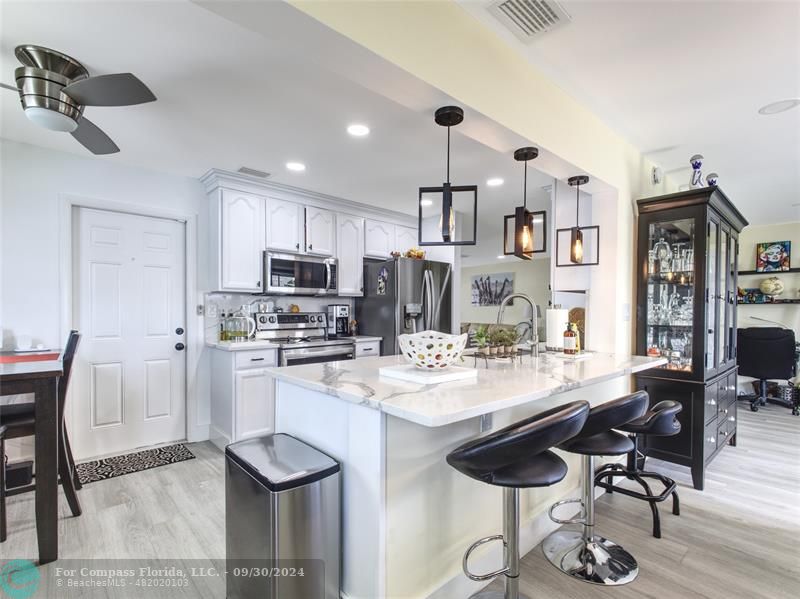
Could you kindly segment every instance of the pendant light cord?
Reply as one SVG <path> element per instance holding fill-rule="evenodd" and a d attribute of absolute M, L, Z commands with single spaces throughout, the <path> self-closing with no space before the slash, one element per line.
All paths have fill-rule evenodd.
<path fill-rule="evenodd" d="M 450 181 L 450 126 L 447 126 L 447 156 L 446 177 L 446 181 L 449 185 Z"/>
<path fill-rule="evenodd" d="M 524 181 L 523 206 L 526 210 L 527 208 L 527 166 L 528 162 L 526 160 L 524 163 Z"/>
<path fill-rule="evenodd" d="M 579 195 L 580 185 L 579 183 L 576 187 L 576 228 L 580 230 L 579 221 Z"/>

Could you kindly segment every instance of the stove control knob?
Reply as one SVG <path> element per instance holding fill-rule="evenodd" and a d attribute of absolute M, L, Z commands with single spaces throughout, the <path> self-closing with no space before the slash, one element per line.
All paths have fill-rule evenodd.
<path fill-rule="evenodd" d="M 270 316 L 269 318 L 269 322 L 271 323 L 275 323 L 276 321 L 276 317 L 274 316 Z"/>
<path fill-rule="evenodd" d="M 263 324 L 267 322 L 267 317 L 262 315 L 263 316 L 259 316 L 258 319 L 259 323 Z"/>

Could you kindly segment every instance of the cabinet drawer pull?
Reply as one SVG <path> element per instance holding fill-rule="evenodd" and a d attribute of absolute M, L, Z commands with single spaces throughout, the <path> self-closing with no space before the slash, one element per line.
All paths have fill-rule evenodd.
<path fill-rule="evenodd" d="M 252 362 L 263 361 L 266 359 L 263 357 L 259 357 L 261 358 L 251 358 L 250 361 Z"/>
<path fill-rule="evenodd" d="M 729 416 L 728 419 L 729 422 L 735 422 L 735 420 L 736 420 L 734 416 Z"/>
<path fill-rule="evenodd" d="M 361 351 L 366 352 L 374 351 L 372 350 L 375 348 L 367 347 L 366 348 L 362 348 Z"/>
<path fill-rule="evenodd" d="M 716 400 L 713 398 L 709 398 L 707 402 L 708 405 L 713 406 L 717 404 Z"/>

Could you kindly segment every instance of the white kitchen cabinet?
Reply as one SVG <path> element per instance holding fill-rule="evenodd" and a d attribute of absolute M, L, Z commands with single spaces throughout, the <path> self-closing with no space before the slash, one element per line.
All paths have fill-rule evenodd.
<path fill-rule="evenodd" d="M 395 240 L 394 249 L 399 252 L 403 253 L 410 249 L 418 246 L 418 238 L 417 229 L 405 226 L 397 225 L 395 228 Z"/>
<path fill-rule="evenodd" d="M 218 286 L 220 290 L 231 291 L 260 291 L 262 267 L 261 258 L 265 245 L 264 232 L 265 198 L 260 196 L 227 189 L 222 189 L 219 208 L 220 229 L 219 262 L 219 275 Z"/>
<path fill-rule="evenodd" d="M 340 213 L 336 217 L 336 242 L 338 262 L 338 296 L 363 296 L 363 269 L 364 247 L 364 218 Z"/>
<path fill-rule="evenodd" d="M 266 247 L 271 250 L 296 253 L 303 251 L 304 219 L 303 206 L 297 203 L 273 198 L 266 198 Z"/>
<path fill-rule="evenodd" d="M 274 380 L 266 368 L 236 369 L 234 382 L 235 392 L 235 425 L 234 432 L 236 441 L 256 436 L 266 435 L 274 432 Z"/>
<path fill-rule="evenodd" d="M 305 250 L 307 254 L 322 256 L 333 256 L 335 252 L 335 214 L 331 211 L 309 206 L 305 208 L 305 223 L 306 227 L 305 246 Z"/>
<path fill-rule="evenodd" d="M 230 351 L 215 348 L 211 353 L 210 361 L 211 371 L 211 415 L 210 438 L 213 443 L 223 450 L 226 445 L 247 438 L 274 433 L 275 403 L 274 379 L 269 373 L 268 368 L 277 366 L 277 349 Z"/>
<path fill-rule="evenodd" d="M 356 337 L 355 344 L 355 359 L 367 357 L 375 357 L 380 356 L 380 347 L 381 341 L 373 339 L 371 340 L 360 340 Z"/>
<path fill-rule="evenodd" d="M 392 252 L 395 248 L 395 225 L 385 222 L 367 219 L 365 222 L 365 235 L 364 256 L 372 258 L 389 258 Z"/>

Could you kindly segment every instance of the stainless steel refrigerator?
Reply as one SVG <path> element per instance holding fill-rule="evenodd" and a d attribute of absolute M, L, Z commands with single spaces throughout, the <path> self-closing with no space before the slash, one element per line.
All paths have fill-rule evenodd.
<path fill-rule="evenodd" d="M 401 258 L 380 262 L 364 262 L 364 297 L 355 299 L 355 317 L 358 322 L 359 334 L 383 337 L 382 348 L 383 355 L 393 355 L 399 353 L 397 338 L 400 334 L 418 332 L 425 330 L 435 330 L 448 333 L 452 333 L 452 265 L 448 263 Z"/>

